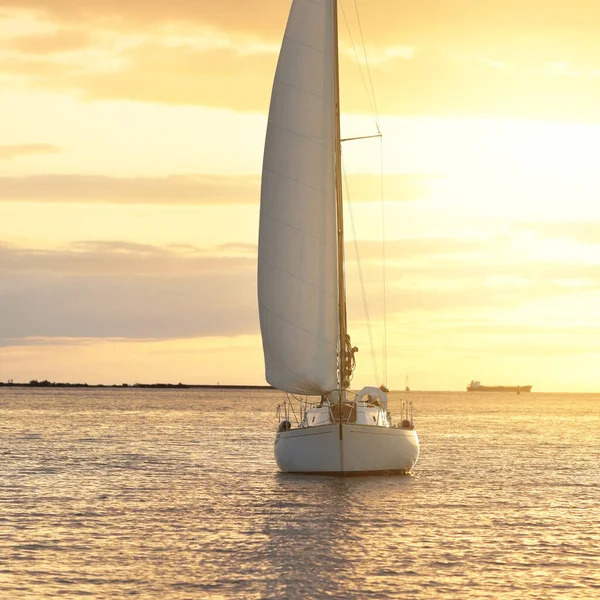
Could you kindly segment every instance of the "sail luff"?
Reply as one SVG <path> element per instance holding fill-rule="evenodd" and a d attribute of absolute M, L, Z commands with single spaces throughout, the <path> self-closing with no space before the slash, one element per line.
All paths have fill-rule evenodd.
<path fill-rule="evenodd" d="M 345 390 L 347 317 L 346 310 L 345 271 L 343 207 L 342 173 L 341 160 L 341 139 L 339 77 L 339 48 L 338 31 L 337 0 L 331 0 L 332 4 L 333 67 L 334 105 L 334 111 L 335 137 L 334 141 L 335 163 L 336 218 L 337 224 L 337 259 L 339 342 L 338 385 L 340 390 Z M 339 394 L 341 399 L 343 394 Z"/>

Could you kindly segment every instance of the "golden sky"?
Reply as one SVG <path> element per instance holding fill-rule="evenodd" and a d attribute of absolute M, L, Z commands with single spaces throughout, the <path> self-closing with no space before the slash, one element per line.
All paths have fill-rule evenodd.
<path fill-rule="evenodd" d="M 271 83 L 290 3 L 284 0 L 145 0 L 0 0 L 0 381 L 39 379 L 97 382 L 264 383 L 256 294 L 256 249 L 261 160 Z M 402 388 L 406 375 L 414 389 L 463 389 L 473 377 L 489 384 L 533 384 L 535 390 L 598 391 L 600 381 L 600 175 L 600 3 L 584 0 L 370 0 L 357 0 L 384 139 L 387 296 L 388 385 Z M 377 140 L 346 145 L 349 315 L 353 340 L 361 349 L 354 385 L 376 383 L 354 254 L 356 235 L 368 293 L 379 379 L 383 325 L 381 272 L 380 147 Z M 361 41 L 352 0 L 344 0 L 340 12 L 343 136 L 373 134 L 375 125 L 359 67 L 366 73 L 361 49 L 356 57 L 352 44 Z"/>

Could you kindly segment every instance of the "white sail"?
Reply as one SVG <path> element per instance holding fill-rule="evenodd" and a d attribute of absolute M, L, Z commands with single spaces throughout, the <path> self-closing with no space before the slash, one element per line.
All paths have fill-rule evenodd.
<path fill-rule="evenodd" d="M 258 287 L 259 311 L 267 380 L 273 386 L 287 392 L 317 396 L 337 388 L 338 302 L 334 156 L 335 148 L 335 130 L 332 11 L 331 0 L 293 0 L 275 76 L 270 106 L 263 163 L 258 260 Z"/>

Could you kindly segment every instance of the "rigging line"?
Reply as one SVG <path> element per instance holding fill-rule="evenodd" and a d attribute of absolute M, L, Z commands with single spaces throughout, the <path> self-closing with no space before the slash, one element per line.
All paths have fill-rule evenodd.
<path fill-rule="evenodd" d="M 379 116 L 374 88 L 372 80 L 371 72 L 367 55 L 363 32 L 361 23 L 360 16 L 357 4 L 357 0 L 354 0 L 355 9 L 357 17 L 364 57 L 368 75 L 374 107 L 375 115 L 377 126 L 378 131 L 380 131 Z"/>
<path fill-rule="evenodd" d="M 346 142 L 360 140 L 376 138 L 382 137 L 382 133 L 377 133 L 377 134 L 362 136 L 348 138 L 344 138 L 340 140 L 342 142 Z"/>
<path fill-rule="evenodd" d="M 342 1 L 340 0 L 339 4 L 342 10 L 343 17 L 350 40 L 361 77 L 371 109 L 374 115 L 376 127 L 379 134 L 381 132 L 379 120 L 374 94 L 371 82 L 371 90 L 369 90 L 360 62 L 357 51 L 350 28 L 350 27 Z M 363 49 L 366 57 L 366 49 Z M 361 29 L 361 37 L 362 35 L 362 27 Z M 370 77 L 370 70 L 369 72 L 369 79 Z M 360 25 L 360 19 L 359 21 L 359 27 Z"/>
<path fill-rule="evenodd" d="M 379 382 L 379 376 L 371 326 L 365 287 L 357 240 L 354 217 L 350 200 L 349 189 L 343 156 L 342 154 L 342 168 L 346 192 L 347 202 L 349 209 L 350 220 L 352 229 L 354 246 L 357 259 L 357 263 L 361 288 L 364 309 L 372 357 L 375 380 Z"/>
<path fill-rule="evenodd" d="M 384 153 L 383 140 L 383 136 L 380 139 L 380 163 L 381 175 L 380 179 L 381 195 L 381 210 L 382 250 L 382 276 L 383 298 L 383 325 L 384 325 L 382 358 L 383 366 L 383 384 L 387 387 L 387 377 L 388 373 L 387 366 L 387 310 L 386 287 L 386 263 L 385 240 L 385 207 L 384 184 L 384 162 L 383 157 Z"/>

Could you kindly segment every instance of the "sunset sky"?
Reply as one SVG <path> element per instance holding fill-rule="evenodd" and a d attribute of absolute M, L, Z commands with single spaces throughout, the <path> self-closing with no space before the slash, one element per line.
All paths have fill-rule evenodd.
<path fill-rule="evenodd" d="M 0 379 L 100 382 L 265 383 L 256 294 L 256 262 L 261 165 L 270 89 L 290 2 L 286 0 L 183 0 L 132 2 L 112 0 L 0 0 Z M 532 384 L 534 391 L 599 391 L 600 379 L 600 3 L 587 0 L 357 0 L 384 140 L 388 385 L 433 390 L 462 390 L 474 378 L 486 384 Z M 382 331 L 380 141 L 349 142 L 344 148 L 350 208 L 347 215 L 349 330 L 360 351 L 353 387 L 382 383 Z M 345 0 L 340 16 L 343 137 L 376 133 L 375 122 L 350 39 L 360 41 L 353 0 Z M 378 375 L 374 373 L 358 275 L 352 221 L 355 226 L 371 317 Z"/>

